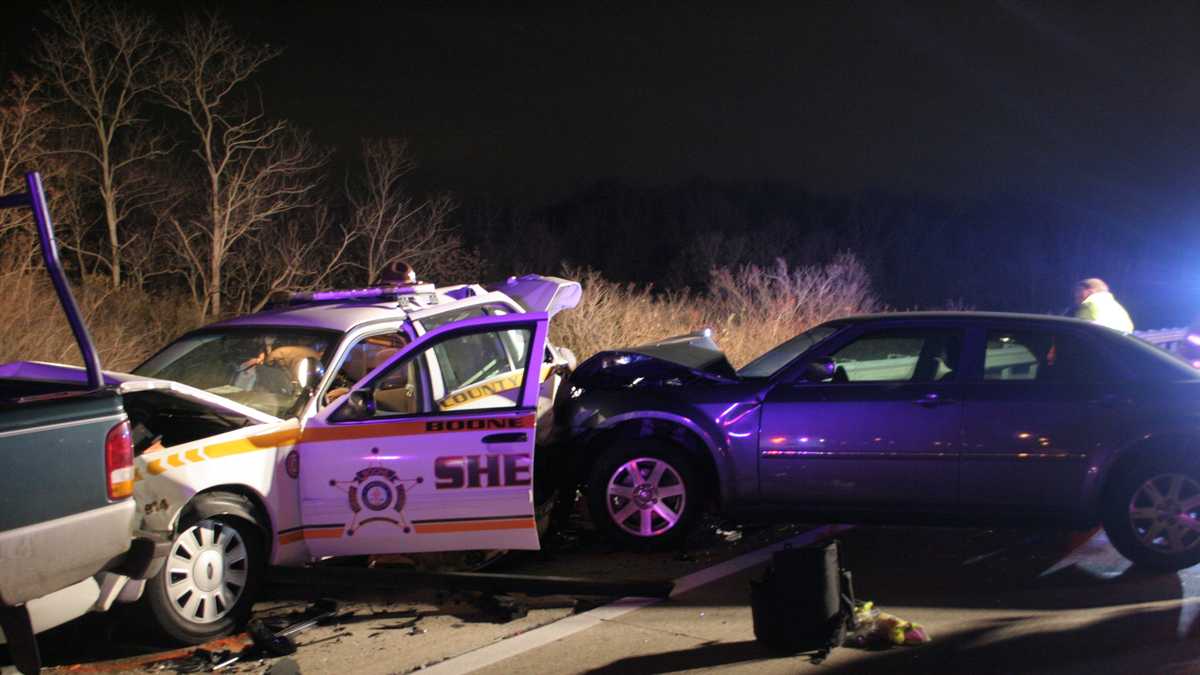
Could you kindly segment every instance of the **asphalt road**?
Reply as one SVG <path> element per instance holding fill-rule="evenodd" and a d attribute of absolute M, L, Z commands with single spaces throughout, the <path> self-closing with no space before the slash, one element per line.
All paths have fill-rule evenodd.
<path fill-rule="evenodd" d="M 804 655 L 779 657 L 755 643 L 748 601 L 748 580 L 762 574 L 762 565 L 754 565 L 695 587 L 665 602 L 613 607 L 606 599 L 528 598 L 529 615 L 508 622 L 479 605 L 475 596 L 448 597 L 422 588 L 383 593 L 365 589 L 343 599 L 340 622 L 301 633 L 295 662 L 303 673 L 402 673 L 427 669 L 435 673 L 656 673 L 673 672 L 772 673 L 823 672 L 1020 673 L 1200 672 L 1200 642 L 1194 640 L 1200 620 L 1200 568 L 1173 574 L 1150 574 L 1130 567 L 1099 534 L 1091 537 L 1055 532 L 903 528 L 856 528 L 841 533 L 846 564 L 853 572 L 859 598 L 873 600 L 884 610 L 925 625 L 934 640 L 926 645 L 872 651 L 842 647 L 817 667 Z M 750 561 L 751 551 L 803 532 L 804 528 L 772 528 L 727 535 L 711 532 L 698 538 L 689 554 L 636 555 L 614 552 L 585 530 L 551 555 L 519 555 L 502 563 L 498 570 L 526 574 L 677 579 Z M 64 672 L 172 672 L 178 666 L 139 641 L 137 631 L 111 617 L 97 617 L 48 635 L 44 643 Z M 305 603 L 281 598 L 260 605 L 263 616 L 300 611 Z M 266 672 L 279 659 L 243 663 L 223 672 Z M 132 654 L 143 660 L 109 662 Z"/>

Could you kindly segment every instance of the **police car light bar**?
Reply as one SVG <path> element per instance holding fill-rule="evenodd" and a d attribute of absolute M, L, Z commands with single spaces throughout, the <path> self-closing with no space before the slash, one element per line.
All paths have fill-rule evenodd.
<path fill-rule="evenodd" d="M 419 285 L 396 285 L 382 286 L 354 289 L 283 293 L 273 298 L 269 305 L 288 305 L 358 300 L 396 300 L 404 296 L 410 296 L 420 294 L 433 294 L 436 290 L 432 284 L 423 284 Z"/>

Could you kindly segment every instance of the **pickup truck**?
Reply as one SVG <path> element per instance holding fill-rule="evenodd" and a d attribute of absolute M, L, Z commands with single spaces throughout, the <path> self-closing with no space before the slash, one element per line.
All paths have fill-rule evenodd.
<path fill-rule="evenodd" d="M 134 491 L 144 528 L 171 532 L 167 564 L 154 578 L 125 585 L 122 600 L 135 599 L 149 624 L 174 641 L 197 644 L 230 632 L 247 620 L 266 566 L 301 566 L 325 557 L 537 549 L 553 482 L 533 478 L 554 476 L 553 400 L 575 357 L 546 340 L 550 315 L 576 305 L 582 293 L 578 282 L 530 274 L 487 286 L 410 283 L 293 294 L 256 313 L 223 320 L 181 336 L 129 373 L 103 373 L 105 380 L 122 392 L 134 434 Z M 80 368 L 20 362 L 0 365 L 0 377 L 61 380 L 84 378 Z"/>
<path fill-rule="evenodd" d="M 29 173 L 26 192 L 0 197 L 0 208 L 31 207 L 38 228 L 42 258 L 87 366 L 84 381 L 0 377 L 0 550 L 0 624 L 16 666 L 26 674 L 41 668 L 35 635 L 112 601 L 102 593 L 106 578 L 146 577 L 156 572 L 166 555 L 165 540 L 150 533 L 134 531 L 137 521 L 133 490 L 134 472 L 130 428 L 119 391 L 102 383 L 99 361 L 61 268 L 39 174 Z M 108 597 L 114 593 L 114 586 L 107 585 Z"/>

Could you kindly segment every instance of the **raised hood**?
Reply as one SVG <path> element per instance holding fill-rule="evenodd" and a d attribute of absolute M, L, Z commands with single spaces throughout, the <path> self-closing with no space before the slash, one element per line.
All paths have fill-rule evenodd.
<path fill-rule="evenodd" d="M 282 420 L 245 405 L 206 391 L 177 382 L 108 371 L 103 371 L 104 385 L 114 387 L 123 394 L 151 391 L 162 392 L 216 410 L 234 414 L 261 423 L 274 423 Z M 87 383 L 87 375 L 83 368 L 60 364 L 29 361 L 20 361 L 0 364 L 0 379 L 11 379 L 73 383 Z"/>
<path fill-rule="evenodd" d="M 706 330 L 641 346 L 597 353 L 580 365 L 571 380 L 581 384 L 617 386 L 649 386 L 667 384 L 680 384 L 697 378 L 712 381 L 729 382 L 737 379 L 736 372 Z"/>
<path fill-rule="evenodd" d="M 500 291 L 520 303 L 527 312 L 545 312 L 552 317 L 559 311 L 575 307 L 580 300 L 582 293 L 581 285 L 577 282 L 560 278 L 531 274 L 519 277 L 509 277 L 506 281 L 485 286 L 490 291 Z"/>

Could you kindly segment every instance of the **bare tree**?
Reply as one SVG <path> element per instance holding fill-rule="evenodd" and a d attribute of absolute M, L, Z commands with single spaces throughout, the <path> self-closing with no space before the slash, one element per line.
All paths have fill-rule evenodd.
<path fill-rule="evenodd" d="M 0 194 L 24 191 L 22 174 L 35 166 L 45 151 L 45 138 L 50 119 L 41 100 L 43 82 L 38 79 L 29 79 L 13 75 L 0 94 Z M 0 210 L 0 238 L 29 227 L 29 216 L 26 210 Z"/>
<path fill-rule="evenodd" d="M 115 288 L 122 280 L 122 226 L 132 210 L 143 204 L 145 199 L 155 191 L 155 184 L 147 179 L 149 172 L 135 170 L 142 164 L 169 151 L 163 134 L 151 130 L 140 113 L 153 91 L 152 71 L 160 57 L 161 39 L 152 17 L 112 5 L 104 5 L 88 0 L 68 0 L 46 11 L 58 30 L 42 35 L 34 60 L 49 80 L 53 101 L 70 111 L 72 119 L 61 126 L 70 139 L 60 151 L 86 157 L 103 206 L 107 243 L 106 262 Z"/>
<path fill-rule="evenodd" d="M 268 121 L 259 104 L 252 106 L 235 93 L 262 65 L 280 53 L 272 47 L 249 45 L 234 34 L 230 26 L 216 15 L 187 19 L 181 32 L 171 42 L 175 55 L 164 62 L 159 74 L 161 95 L 166 104 L 184 115 L 195 137 L 194 154 L 199 160 L 203 175 L 205 204 L 199 217 L 174 221 L 177 248 L 194 268 L 203 315 L 219 315 L 223 310 L 222 296 L 226 285 L 222 272 L 237 243 L 251 236 L 283 214 L 306 205 L 316 183 L 315 170 L 325 162 L 328 154 L 315 150 L 308 137 L 291 129 L 285 121 Z"/>
<path fill-rule="evenodd" d="M 351 264 L 363 272 L 367 283 L 373 282 L 382 270 L 397 260 L 407 262 L 422 274 L 443 277 L 462 273 L 462 267 L 473 262 L 447 220 L 455 205 L 449 194 L 438 194 L 426 199 L 416 199 L 406 191 L 403 180 L 417 166 L 404 140 L 392 138 L 363 140 L 362 147 L 362 171 L 358 179 L 349 183 L 346 190 L 351 209 L 352 228 L 358 235 L 359 253 Z"/>
<path fill-rule="evenodd" d="M 231 288 L 236 289 L 234 300 L 240 311 L 260 311 L 274 294 L 285 291 L 305 290 L 333 285 L 334 281 L 349 264 L 346 255 L 358 235 L 353 229 L 337 224 L 337 218 L 327 204 L 295 212 L 278 223 L 258 231 L 244 243 L 244 254 L 233 257 L 228 274 Z"/>

